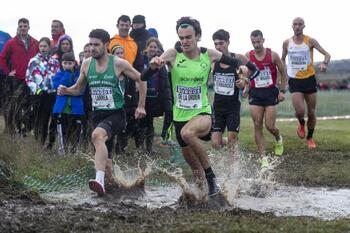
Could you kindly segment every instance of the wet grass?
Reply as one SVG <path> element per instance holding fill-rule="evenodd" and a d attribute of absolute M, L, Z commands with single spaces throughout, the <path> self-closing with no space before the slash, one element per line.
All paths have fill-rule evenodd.
<path fill-rule="evenodd" d="M 314 135 L 315 142 L 318 144 L 316 150 L 308 150 L 305 139 L 299 139 L 296 134 L 296 122 L 277 122 L 277 126 L 283 136 L 285 153 L 282 157 L 282 162 L 276 171 L 278 179 L 285 183 L 290 184 L 310 186 L 329 186 L 350 187 L 350 133 L 349 120 L 328 120 L 324 121 L 318 121 Z M 256 146 L 253 140 L 254 136 L 254 130 L 250 119 L 244 118 L 241 125 L 240 142 L 240 146 L 251 152 L 256 152 Z M 267 151 L 272 153 L 274 144 L 274 139 L 266 129 L 264 134 L 266 139 Z"/>

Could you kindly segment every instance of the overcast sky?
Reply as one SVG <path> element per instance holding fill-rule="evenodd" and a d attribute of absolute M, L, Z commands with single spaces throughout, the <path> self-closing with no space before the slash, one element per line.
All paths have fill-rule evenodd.
<path fill-rule="evenodd" d="M 319 1 L 309 0 L 294 0 L 290 1 L 280 0 L 247 0 L 243 1 L 225 0 L 198 1 L 192 0 L 161 0 L 157 1 L 149 0 L 132 0 L 118 1 L 94 0 L 79 1 L 69 0 L 49 1 L 37 0 L 33 1 L 7 0 L 1 2 L 0 29 L 9 33 L 14 36 L 19 18 L 24 17 L 29 19 L 31 28 L 29 33 L 38 40 L 45 35 L 51 38 L 51 31 L 50 27 L 52 19 L 59 19 L 64 23 L 67 34 L 73 38 L 74 48 L 76 55 L 82 50 L 84 44 L 88 42 L 88 35 L 91 30 L 97 28 L 102 28 L 108 31 L 112 36 L 117 33 L 116 24 L 118 17 L 123 14 L 129 15 L 132 20 L 133 15 L 140 14 L 145 15 L 147 27 L 153 27 L 158 30 L 159 38 L 166 49 L 173 46 L 178 39 L 175 30 L 176 21 L 183 16 L 190 16 L 200 21 L 202 28 L 202 39 L 199 46 L 213 47 L 211 36 L 218 29 L 224 29 L 230 32 L 231 36 L 230 50 L 239 53 L 244 53 L 252 49 L 249 37 L 251 30 L 260 29 L 264 34 L 266 47 L 270 47 L 281 55 L 283 41 L 293 35 L 291 25 L 294 18 L 298 16 L 305 18 L 305 26 L 304 33 L 318 40 L 322 47 L 331 54 L 332 59 L 349 59 L 350 49 L 349 43 L 350 35 L 349 25 L 350 21 L 349 7 L 346 0 Z M 315 52 L 315 61 L 323 61 L 323 56 Z"/>

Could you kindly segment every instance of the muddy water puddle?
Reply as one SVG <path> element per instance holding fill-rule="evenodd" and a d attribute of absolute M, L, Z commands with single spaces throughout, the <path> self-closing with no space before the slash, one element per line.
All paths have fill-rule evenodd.
<path fill-rule="evenodd" d="M 268 212 L 278 216 L 307 216 L 319 218 L 325 220 L 331 220 L 341 218 L 350 218 L 350 189 L 315 188 L 290 186 L 280 184 L 275 182 L 275 168 L 281 163 L 280 159 L 272 158 L 269 162 L 269 168 L 265 170 L 260 170 L 260 165 L 254 162 L 254 158 L 247 154 L 241 156 L 232 163 L 226 159 L 230 156 L 220 156 L 220 154 L 212 154 L 213 163 L 220 179 L 222 193 L 213 199 L 206 196 L 207 190 L 201 185 L 188 183 L 182 169 L 178 167 L 161 167 L 152 162 L 146 164 L 145 168 L 127 169 L 123 170 L 115 163 L 115 178 L 120 187 L 125 187 L 125 189 L 117 189 L 111 194 L 107 194 L 103 198 L 99 198 L 87 189 L 63 193 L 50 193 L 43 195 L 46 199 L 54 201 L 62 201 L 72 205 L 88 204 L 103 209 L 108 209 L 109 204 L 121 203 L 134 205 L 150 209 L 165 207 L 177 208 L 187 205 L 187 207 L 207 208 L 219 210 L 225 210 L 234 208 L 249 209 L 264 213 Z M 147 185 L 146 181 L 151 173 L 155 170 L 164 174 L 175 182 L 169 182 L 164 185 Z"/>
<path fill-rule="evenodd" d="M 313 188 L 286 186 L 275 186 L 274 189 L 264 196 L 260 197 L 252 196 L 250 192 L 239 191 L 237 195 L 234 199 L 232 208 L 236 207 L 244 209 L 250 209 L 262 212 L 269 212 L 279 216 L 305 216 L 316 217 L 325 220 L 331 220 L 341 218 L 350 218 L 350 189 Z M 132 193 L 120 195 L 117 197 L 109 194 L 102 198 L 97 197 L 89 191 L 85 190 L 79 190 L 68 193 L 53 193 L 45 194 L 44 197 L 52 201 L 62 201 L 72 205 L 78 205 L 86 203 L 98 206 L 103 203 L 109 202 L 128 203 L 152 209 L 163 207 L 179 208 L 179 199 L 182 194 L 181 188 L 175 185 L 162 187 L 152 186 L 146 186 L 144 193 Z"/>

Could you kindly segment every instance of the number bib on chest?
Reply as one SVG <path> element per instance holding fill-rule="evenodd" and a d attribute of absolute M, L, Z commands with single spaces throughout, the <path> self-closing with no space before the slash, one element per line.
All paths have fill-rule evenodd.
<path fill-rule="evenodd" d="M 260 71 L 260 72 L 259 76 L 255 78 L 255 87 L 258 88 L 264 88 L 269 86 L 273 84 L 273 82 L 270 69 L 267 67 L 265 67 L 265 69 Z"/>
<path fill-rule="evenodd" d="M 177 86 L 176 89 L 176 105 L 178 108 L 185 109 L 198 109 L 202 108 L 201 91 L 201 87 L 193 87 Z"/>
<path fill-rule="evenodd" d="M 115 106 L 113 98 L 112 88 L 110 87 L 91 87 L 92 106 L 95 108 L 107 109 L 111 109 L 116 107 Z"/>
<path fill-rule="evenodd" d="M 309 63 L 310 58 L 309 57 L 309 52 L 307 51 L 299 51 L 295 53 L 291 52 L 289 54 L 289 62 L 291 69 L 292 73 L 295 74 L 299 71 L 303 71 L 307 70 L 307 66 Z"/>
<path fill-rule="evenodd" d="M 234 82 L 235 80 L 233 74 L 226 75 L 220 74 L 215 74 L 214 77 L 215 82 L 214 85 L 214 90 L 217 94 L 230 96 L 234 94 Z"/>

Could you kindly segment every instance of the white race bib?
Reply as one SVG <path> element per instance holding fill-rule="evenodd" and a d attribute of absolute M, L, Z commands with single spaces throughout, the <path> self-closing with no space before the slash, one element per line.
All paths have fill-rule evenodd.
<path fill-rule="evenodd" d="M 114 99 L 113 101 L 112 87 L 91 87 L 92 106 L 95 108 L 110 109 L 115 108 Z"/>
<path fill-rule="evenodd" d="M 300 71 L 305 71 L 307 70 L 307 66 L 310 62 L 310 60 L 309 51 L 298 51 L 296 52 L 289 52 L 288 56 L 288 60 L 290 71 L 292 75 L 292 77 L 295 77 L 296 73 L 297 73 Z"/>
<path fill-rule="evenodd" d="M 258 88 L 264 88 L 269 86 L 273 84 L 273 82 L 270 69 L 268 68 L 270 67 L 265 67 L 264 70 L 260 70 L 260 74 L 254 79 L 255 81 L 255 87 Z"/>
<path fill-rule="evenodd" d="M 234 93 L 234 83 L 235 79 L 233 74 L 231 73 L 229 74 L 215 74 L 214 77 L 214 89 L 215 93 L 222 95 L 232 96 Z"/>
<path fill-rule="evenodd" d="M 201 87 L 193 87 L 177 86 L 176 89 L 176 105 L 178 108 L 185 109 L 198 109 L 202 108 L 201 91 Z"/>

